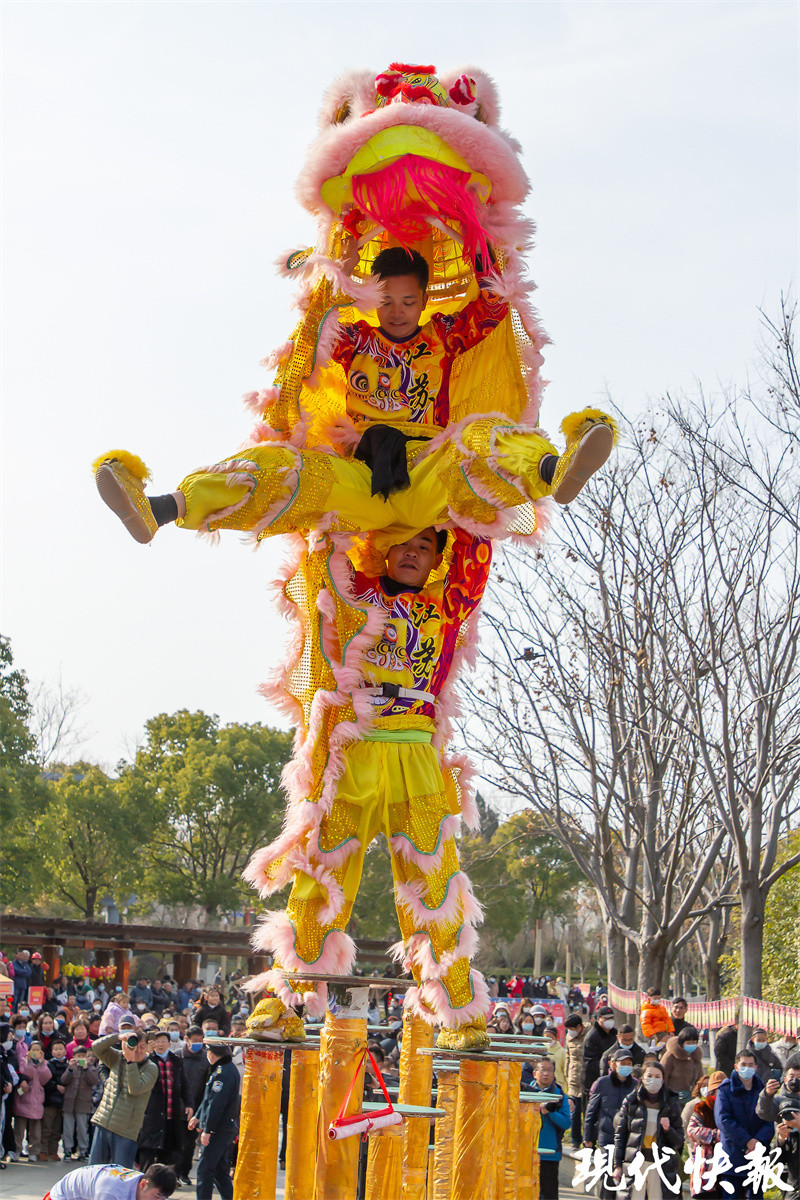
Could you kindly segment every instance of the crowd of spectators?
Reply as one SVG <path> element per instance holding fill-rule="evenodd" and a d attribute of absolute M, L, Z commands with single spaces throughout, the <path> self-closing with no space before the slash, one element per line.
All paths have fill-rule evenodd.
<path fill-rule="evenodd" d="M 177 981 L 166 976 L 152 979 L 141 978 L 126 992 L 116 984 L 61 975 L 46 982 L 40 954 L 19 950 L 12 959 L 0 958 L 0 971 L 12 984 L 10 997 L 0 996 L 0 1170 L 11 1164 L 66 1160 L 79 1164 L 116 1163 L 146 1172 L 156 1162 L 172 1168 L 179 1185 L 189 1186 L 198 1142 L 197 1200 L 210 1200 L 214 1184 L 222 1197 L 233 1196 L 232 1177 L 243 1058 L 226 1044 L 208 1049 L 207 1040 L 229 1035 L 244 1036 L 249 1009 L 239 972 L 225 986 L 219 978 L 207 986 L 198 980 Z M 215 1128 L 205 1131 L 210 1108 L 224 1090 L 226 1105 L 224 1118 L 214 1111 Z M 43 988 L 43 1005 L 31 1008 L 30 988 Z M 224 1086 L 214 1091 L 208 1080 L 224 1079 Z"/>
<path fill-rule="evenodd" d="M 657 989 L 649 989 L 638 1024 L 617 1024 L 601 981 L 594 990 L 566 989 L 561 979 L 500 976 L 489 980 L 494 999 L 489 1028 L 494 1037 L 544 1039 L 522 1071 L 522 1089 L 548 1097 L 541 1110 L 541 1200 L 558 1200 L 558 1165 L 567 1138 L 574 1158 L 600 1157 L 598 1195 L 629 1200 L 675 1195 L 675 1182 L 686 1174 L 692 1196 L 751 1195 L 741 1171 L 759 1147 L 771 1151 L 791 1190 L 782 1194 L 800 1200 L 800 1046 L 790 1034 L 770 1042 L 764 1029 L 755 1029 L 745 1047 L 737 1052 L 738 1027 L 720 1029 L 707 1062 L 701 1032 L 687 1022 L 684 998 L 663 1001 Z M 210 1200 L 214 1185 L 223 1197 L 231 1197 L 243 1056 L 241 1048 L 222 1043 L 209 1049 L 215 1038 L 245 1037 L 249 1002 L 240 974 L 205 985 L 198 980 L 140 979 L 126 993 L 118 986 L 59 977 L 47 984 L 34 981 L 42 968 L 39 956 L 20 951 L 0 968 L 14 982 L 11 1002 L 0 998 L 0 1047 L 2 1164 L 63 1159 L 93 1163 L 118 1162 L 145 1170 L 159 1162 L 172 1168 L 180 1184 L 189 1185 L 199 1138 L 201 1151 L 197 1167 L 197 1200 Z M 403 1029 L 403 993 L 374 989 L 369 992 L 368 1043 L 388 1088 L 397 1088 Z M 284 1167 L 291 1055 L 285 1054 L 280 1165 Z M 365 1099 L 378 1099 L 383 1094 L 370 1066 L 365 1075 Z M 30 986 L 44 987 L 44 1007 L 34 1013 L 27 999 Z M 634 1163 L 660 1166 L 638 1183 L 629 1170 Z M 208 1123 L 209 1104 L 215 1105 L 213 1128 Z"/>

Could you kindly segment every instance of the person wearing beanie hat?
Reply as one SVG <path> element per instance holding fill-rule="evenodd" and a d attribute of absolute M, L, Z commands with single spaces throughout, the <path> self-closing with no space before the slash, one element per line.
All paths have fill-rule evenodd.
<path fill-rule="evenodd" d="M 584 1111 L 588 1103 L 589 1093 L 593 1084 L 600 1077 L 600 1061 L 604 1052 L 617 1042 L 617 1030 L 615 1026 L 613 1011 L 609 1006 L 601 1006 L 596 1011 L 596 1019 L 585 1039 L 583 1047 L 583 1057 L 581 1081 Z"/>

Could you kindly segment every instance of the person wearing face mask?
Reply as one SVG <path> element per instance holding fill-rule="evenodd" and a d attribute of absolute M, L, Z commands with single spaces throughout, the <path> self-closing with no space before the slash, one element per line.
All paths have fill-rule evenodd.
<path fill-rule="evenodd" d="M 85 1161 L 88 1155 L 90 1138 L 89 1120 L 93 1110 L 93 1090 L 99 1082 L 99 1072 L 97 1066 L 90 1062 L 89 1051 L 81 1049 L 75 1053 L 61 1082 L 64 1088 L 62 1109 L 64 1158 L 76 1157 L 78 1161 Z"/>
<path fill-rule="evenodd" d="M 16 1157 L 10 1115 L 13 1104 L 13 1092 L 20 1080 L 13 1050 L 13 1042 L 10 1025 L 5 1021 L 0 1023 L 0 1157 L 4 1156 L 7 1150 Z M 9 1144 L 6 1148 L 6 1138 L 9 1134 Z M 1 1163 L 0 1169 L 5 1169 L 6 1163 Z"/>
<path fill-rule="evenodd" d="M 800 1054 L 800 1046 L 798 1043 L 798 1034 L 787 1033 L 782 1037 L 771 1044 L 771 1048 L 780 1060 L 784 1069 L 788 1066 L 788 1062 L 789 1058 Z"/>
<path fill-rule="evenodd" d="M 184 1106 L 184 1113 L 180 1130 L 180 1150 L 175 1166 L 180 1182 L 190 1187 L 191 1183 L 189 1178 L 198 1134 L 196 1129 L 189 1129 L 188 1124 L 199 1108 L 203 1098 L 207 1079 L 210 1072 L 210 1066 L 203 1042 L 203 1031 L 199 1026 L 193 1025 L 187 1030 L 182 1061 L 182 1098 Z"/>
<path fill-rule="evenodd" d="M 623 1047 L 613 1052 L 609 1072 L 598 1079 L 591 1089 L 584 1122 L 583 1146 L 592 1149 L 597 1145 L 602 1148 L 614 1143 L 614 1122 L 626 1097 L 636 1087 L 636 1081 L 633 1077 L 633 1062 L 630 1052 Z M 613 1178 L 605 1177 L 600 1190 L 601 1200 L 611 1200 L 616 1194 L 613 1189 L 614 1182 Z"/>
<path fill-rule="evenodd" d="M 717 1089 L 726 1078 L 723 1072 L 716 1071 L 709 1077 L 704 1077 L 695 1086 L 696 1096 L 691 1106 L 691 1112 L 686 1123 L 686 1108 L 683 1115 L 687 1131 L 687 1144 L 692 1165 L 690 1184 L 692 1196 L 722 1200 L 726 1195 L 717 1181 L 712 1189 L 708 1187 L 707 1168 L 713 1159 L 715 1145 L 720 1141 L 720 1133 L 715 1120 L 714 1111 Z"/>
<path fill-rule="evenodd" d="M 778 1072 L 778 1079 L 783 1070 L 783 1063 L 773 1051 L 769 1043 L 767 1032 L 762 1028 L 755 1028 L 752 1035 L 745 1047 L 753 1054 L 756 1065 L 756 1073 L 763 1084 L 773 1077 L 773 1072 Z"/>
<path fill-rule="evenodd" d="M 581 1018 L 577 1013 L 573 1013 L 565 1020 L 565 1035 L 567 1094 L 572 1116 L 571 1128 L 572 1152 L 577 1153 L 581 1146 L 581 1137 L 583 1102 L 581 1087 L 581 1076 L 583 1064 L 583 1047 L 587 1031 Z"/>
<path fill-rule="evenodd" d="M 688 1127 L 690 1119 L 699 1100 L 707 1096 L 709 1089 L 709 1076 L 706 1074 L 702 1074 L 692 1087 L 690 1098 L 682 1108 L 682 1119 L 684 1130 L 688 1138 Z"/>
<path fill-rule="evenodd" d="M 623 1024 L 618 1030 L 616 1042 L 602 1055 L 600 1063 L 600 1077 L 606 1075 L 610 1069 L 611 1061 L 617 1050 L 624 1049 L 629 1050 L 634 1067 L 638 1067 L 642 1065 L 644 1058 L 644 1049 L 636 1042 L 634 1028 L 629 1024 Z"/>
<path fill-rule="evenodd" d="M 800 1102 L 800 1059 L 794 1059 L 795 1065 L 786 1067 L 781 1080 L 773 1078 L 768 1079 L 763 1090 L 759 1095 L 756 1107 L 757 1115 L 766 1121 L 775 1121 L 780 1107 L 783 1103 Z"/>
<path fill-rule="evenodd" d="M 137 1160 L 141 1170 L 145 1171 L 156 1161 L 170 1166 L 180 1157 L 180 1130 L 184 1114 L 184 1110 L 181 1057 L 172 1051 L 170 1039 L 166 1030 L 158 1030 L 155 1035 L 150 1059 L 158 1069 L 158 1076 L 149 1095 L 138 1140 Z"/>
<path fill-rule="evenodd" d="M 589 1093 L 593 1084 L 600 1077 L 600 1061 L 604 1052 L 617 1042 L 617 1030 L 614 1023 L 613 1010 L 606 1005 L 597 1009 L 595 1023 L 586 1036 L 583 1047 L 583 1057 L 581 1079 L 581 1087 L 584 1113 L 588 1104 Z"/>
<path fill-rule="evenodd" d="M 614 1176 L 618 1183 L 624 1179 L 626 1185 L 616 1194 L 624 1200 L 660 1200 L 675 1196 L 680 1189 L 681 1150 L 684 1142 L 684 1134 L 679 1108 L 675 1098 L 665 1086 L 661 1064 L 650 1063 L 643 1069 L 641 1082 L 633 1088 L 625 1098 L 616 1120 L 614 1143 Z M 646 1172 L 643 1186 L 636 1186 L 629 1167 L 640 1153 L 645 1159 L 640 1171 Z M 658 1148 L 663 1180 L 655 1168 L 654 1147 Z"/>
<path fill-rule="evenodd" d="M 52 1056 L 47 1062 L 52 1077 L 44 1084 L 44 1107 L 42 1121 L 42 1141 L 40 1157 L 42 1161 L 59 1161 L 58 1146 L 62 1132 L 62 1112 L 64 1088 L 64 1078 L 69 1066 L 66 1056 L 65 1043 L 60 1039 L 55 1039 L 52 1045 Z"/>
<path fill-rule="evenodd" d="M 693 1026 L 685 1026 L 678 1036 L 668 1039 L 666 1050 L 661 1059 L 666 1086 L 677 1095 L 682 1108 L 691 1099 L 691 1089 L 702 1073 L 702 1055 L 699 1032 Z"/>
<path fill-rule="evenodd" d="M 756 1112 L 758 1097 L 765 1087 L 756 1072 L 756 1062 L 752 1051 L 745 1049 L 736 1054 L 735 1066 L 730 1079 L 721 1083 L 717 1091 L 714 1110 L 715 1121 L 720 1131 L 720 1142 L 731 1162 L 731 1169 L 725 1177 L 735 1188 L 730 1194 L 751 1196 L 750 1190 L 742 1192 L 742 1173 L 736 1174 L 736 1168 L 745 1166 L 745 1154 L 755 1149 L 759 1142 L 766 1148 L 771 1142 L 774 1132 L 774 1122 L 763 1120 Z"/>

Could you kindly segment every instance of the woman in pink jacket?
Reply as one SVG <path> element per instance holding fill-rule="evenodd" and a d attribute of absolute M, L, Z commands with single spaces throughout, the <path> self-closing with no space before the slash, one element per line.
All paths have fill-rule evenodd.
<path fill-rule="evenodd" d="M 42 1047 L 38 1041 L 32 1041 L 26 1052 L 23 1041 L 18 1048 L 20 1083 L 14 1100 L 14 1132 L 17 1154 L 22 1155 L 25 1136 L 27 1131 L 29 1162 L 37 1162 L 41 1144 L 41 1130 L 44 1107 L 44 1085 L 51 1077 L 50 1069 L 45 1065 Z"/>

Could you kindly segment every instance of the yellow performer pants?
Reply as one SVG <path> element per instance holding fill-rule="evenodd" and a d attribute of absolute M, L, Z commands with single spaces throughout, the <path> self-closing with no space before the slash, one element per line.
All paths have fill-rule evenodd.
<path fill-rule="evenodd" d="M 494 419 L 480 418 L 430 451 L 423 442 L 410 442 L 408 448 L 410 487 L 385 499 L 371 495 L 371 472 L 362 462 L 316 451 L 299 451 L 280 443 L 264 443 L 188 476 L 179 486 L 186 499 L 186 515 L 177 523 L 190 529 L 212 531 L 224 528 L 253 532 L 258 538 L 322 526 L 334 532 L 384 531 L 398 542 L 431 525 L 456 518 L 492 526 L 499 513 L 550 494 L 552 488 L 541 479 L 538 468 L 542 457 L 559 452 L 539 434 Z"/>
<path fill-rule="evenodd" d="M 333 962 L 326 946 L 333 932 L 345 930 L 359 889 L 365 852 L 380 831 L 389 844 L 395 889 L 395 904 L 405 950 L 405 957 L 420 987 L 421 1000 L 443 1025 L 453 1028 L 482 1014 L 483 998 L 477 996 L 469 959 L 474 947 L 474 924 L 480 914 L 467 878 L 460 870 L 453 833 L 458 818 L 448 797 L 437 751 L 427 741 L 401 742 L 362 740 L 345 749 L 346 763 L 331 810 L 304 844 L 304 864 L 296 869 L 286 912 L 291 931 L 291 947 L 278 938 L 273 948 L 282 968 L 328 974 L 333 964 L 341 971 L 342 961 Z"/>

